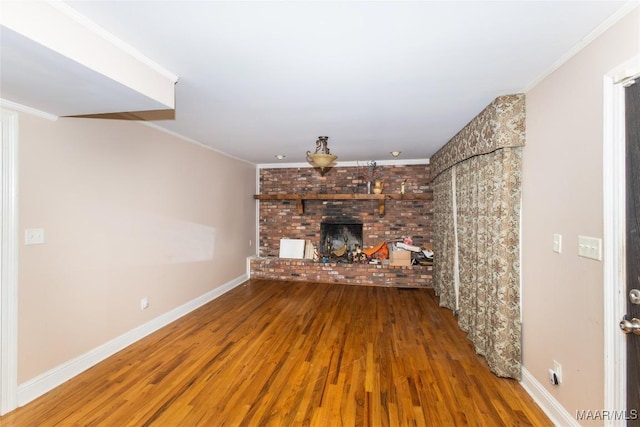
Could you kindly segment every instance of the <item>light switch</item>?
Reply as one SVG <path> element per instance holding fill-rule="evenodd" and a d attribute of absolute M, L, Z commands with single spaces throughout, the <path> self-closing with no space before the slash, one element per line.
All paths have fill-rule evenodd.
<path fill-rule="evenodd" d="M 560 234 L 553 234 L 553 251 L 557 253 L 561 253 L 562 247 L 562 235 Z"/>
<path fill-rule="evenodd" d="M 44 229 L 40 228 L 35 228 L 33 229 L 25 229 L 25 245 L 35 245 L 44 243 Z"/>
<path fill-rule="evenodd" d="M 601 261 L 602 259 L 602 239 L 598 238 L 591 237 L 585 236 L 578 236 L 578 255 L 584 257 Z"/>

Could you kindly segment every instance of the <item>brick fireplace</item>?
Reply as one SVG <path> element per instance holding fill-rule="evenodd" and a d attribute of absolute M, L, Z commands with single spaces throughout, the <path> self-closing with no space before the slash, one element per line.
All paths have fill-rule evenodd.
<path fill-rule="evenodd" d="M 431 286 L 431 267 L 418 265 L 403 267 L 354 264 L 332 262 L 324 264 L 306 260 L 278 259 L 280 238 L 309 240 L 321 251 L 327 250 L 327 230 L 332 229 L 331 244 L 334 249 L 347 237 L 348 245 L 355 245 L 359 239 L 363 248 L 370 248 L 384 241 L 389 242 L 411 235 L 415 245 L 422 246 L 431 242 L 432 219 L 432 201 L 428 198 L 424 200 L 386 200 L 384 215 L 380 215 L 377 200 L 306 200 L 302 215 L 296 208 L 296 202 L 291 200 L 260 200 L 258 255 L 251 260 L 251 277 L 264 278 L 388 286 L 415 287 Z M 260 170 L 260 194 L 366 194 L 366 182 L 363 178 L 363 169 L 356 167 L 333 167 L 322 177 L 314 168 L 277 168 Z M 375 179 L 384 182 L 384 193 L 399 193 L 403 182 L 406 194 L 431 194 L 429 164 L 397 166 L 377 166 Z"/>

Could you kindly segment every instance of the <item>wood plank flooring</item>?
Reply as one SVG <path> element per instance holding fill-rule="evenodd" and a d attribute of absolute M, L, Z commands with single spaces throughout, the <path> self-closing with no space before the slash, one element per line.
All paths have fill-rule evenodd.
<path fill-rule="evenodd" d="M 459 329 L 451 312 L 439 306 L 432 290 L 354 286 L 262 280 L 250 280 L 199 309 L 122 351 L 38 399 L 0 419 L 1 426 L 539 426 L 553 425 L 516 381 L 493 376 Z"/>

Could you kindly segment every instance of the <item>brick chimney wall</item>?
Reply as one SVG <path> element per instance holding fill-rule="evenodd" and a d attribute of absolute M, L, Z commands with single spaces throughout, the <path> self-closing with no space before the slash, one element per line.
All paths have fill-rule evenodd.
<path fill-rule="evenodd" d="M 318 247 L 320 235 L 320 224 L 323 220 L 339 217 L 359 218 L 363 224 L 363 248 L 369 248 L 381 242 L 411 236 L 415 245 L 421 246 L 431 242 L 432 224 L 432 202 L 428 200 L 403 201 L 397 200 L 386 200 L 385 214 L 381 216 L 378 212 L 378 200 L 305 200 L 304 214 L 298 215 L 295 201 L 277 200 L 261 200 L 260 205 L 259 227 L 260 237 L 258 256 L 263 257 L 278 257 L 280 238 L 303 239 L 309 240 Z M 314 168 L 294 168 L 260 169 L 260 194 L 299 194 L 303 193 L 322 194 L 356 193 L 366 194 L 366 167 L 335 167 L 328 170 L 324 177 Z M 377 166 L 374 179 L 384 182 L 384 193 L 400 193 L 401 185 L 405 179 L 405 194 L 432 192 L 429 165 L 413 165 L 395 166 Z"/>

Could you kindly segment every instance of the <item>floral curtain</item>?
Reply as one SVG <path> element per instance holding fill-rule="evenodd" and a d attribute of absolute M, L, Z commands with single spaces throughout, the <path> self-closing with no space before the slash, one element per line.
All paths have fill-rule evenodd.
<path fill-rule="evenodd" d="M 458 321 L 461 329 L 467 332 L 478 353 L 485 356 L 490 369 L 499 376 L 520 378 L 521 347 L 519 238 L 520 220 L 521 148 L 503 148 L 492 153 L 472 158 L 460 164 L 456 169 L 457 230 L 459 259 L 459 311 Z"/>
<path fill-rule="evenodd" d="M 433 185 L 434 219 L 433 237 L 434 260 L 433 282 L 435 290 L 440 298 L 440 305 L 457 311 L 457 298 L 454 286 L 446 286 L 454 283 L 455 255 L 455 235 L 453 205 L 452 169 L 450 168 L 438 176 L 434 181 Z"/>
<path fill-rule="evenodd" d="M 511 95 L 497 99 L 432 158 L 432 166 L 437 172 L 434 182 L 434 286 L 440 297 L 440 305 L 456 310 L 460 327 L 467 332 L 478 353 L 485 356 L 491 370 L 498 375 L 521 379 L 520 273 L 519 253 L 521 159 L 524 142 L 524 95 Z"/>

